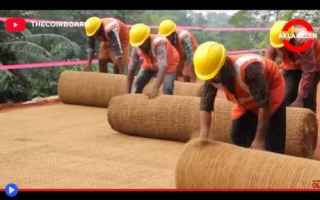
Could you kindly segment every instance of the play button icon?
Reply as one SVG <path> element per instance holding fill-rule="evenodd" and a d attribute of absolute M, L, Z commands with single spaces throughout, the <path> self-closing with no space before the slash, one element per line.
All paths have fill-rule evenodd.
<path fill-rule="evenodd" d="M 5 192 L 8 197 L 14 197 L 16 196 L 18 192 L 18 188 L 16 184 L 12 183 L 8 183 L 10 184 L 7 184 L 5 188 Z"/>
<path fill-rule="evenodd" d="M 7 32 L 20 32 L 25 31 L 26 27 L 26 20 L 24 18 L 10 17 L 12 18 L 7 18 L 5 22 L 5 28 Z"/>

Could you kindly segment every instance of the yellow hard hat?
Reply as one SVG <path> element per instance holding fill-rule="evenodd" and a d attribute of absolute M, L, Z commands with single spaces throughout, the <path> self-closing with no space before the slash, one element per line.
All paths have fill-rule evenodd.
<path fill-rule="evenodd" d="M 159 26 L 159 33 L 161 36 L 165 36 L 166 37 L 170 35 L 171 34 L 176 31 L 176 26 L 175 22 L 174 22 L 171 20 L 167 19 L 167 20 L 162 21 Z"/>
<path fill-rule="evenodd" d="M 287 22 L 288 21 L 280 20 L 274 23 L 270 30 L 269 38 L 270 42 L 270 45 L 275 48 L 280 48 L 284 46 L 283 41 L 280 36 L 281 33 L 283 28 Z M 294 33 L 294 29 L 292 26 L 288 31 L 288 33 Z"/>
<path fill-rule="evenodd" d="M 151 33 L 150 27 L 142 23 L 140 23 L 132 26 L 129 32 L 129 38 L 130 44 L 134 47 L 138 47 L 144 43 L 146 39 L 150 36 L 150 31 Z"/>
<path fill-rule="evenodd" d="M 216 42 L 210 41 L 199 45 L 194 54 L 193 61 L 195 69 L 195 73 L 197 77 L 201 80 L 208 80 L 214 78 L 218 73 L 224 64 L 226 59 L 226 51 L 225 47 L 221 44 Z"/>
<path fill-rule="evenodd" d="M 100 19 L 101 18 L 95 17 L 90 17 L 90 18 L 86 20 L 85 24 L 85 28 L 86 34 L 88 37 L 93 36 L 99 29 L 102 23 Z"/>

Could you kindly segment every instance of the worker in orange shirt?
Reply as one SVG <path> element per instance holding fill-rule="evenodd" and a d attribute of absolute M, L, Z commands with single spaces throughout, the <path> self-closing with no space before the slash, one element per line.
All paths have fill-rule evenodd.
<path fill-rule="evenodd" d="M 145 86 L 151 79 L 151 78 L 156 76 L 156 80 L 153 86 L 151 91 L 148 95 L 151 99 L 158 95 L 160 86 L 163 82 L 163 93 L 169 95 L 173 93 L 174 81 L 176 78 L 176 70 L 180 59 L 177 51 L 166 38 L 158 35 L 151 34 L 150 27 L 144 24 L 140 23 L 132 26 L 129 33 L 129 37 L 130 43 L 133 48 L 128 69 L 128 92 L 137 93 L 142 93 Z M 134 71 L 138 68 L 140 68 L 139 72 L 136 78 L 133 83 L 134 75 Z"/>
<path fill-rule="evenodd" d="M 108 73 L 108 63 L 113 63 L 113 69 L 114 73 L 119 74 L 119 73 L 123 74 L 128 64 L 129 48 L 129 30 L 128 26 L 119 20 L 114 18 L 106 18 L 90 17 L 85 23 L 85 32 L 88 38 L 88 65 L 83 69 L 86 71 L 92 71 L 91 67 L 92 61 L 94 57 L 95 51 L 95 44 L 96 40 L 100 41 L 100 47 L 98 59 L 99 59 L 99 71 L 102 72 Z"/>
<path fill-rule="evenodd" d="M 235 104 L 231 114 L 232 120 L 232 129 L 231 134 L 232 142 L 237 145 L 259 149 L 265 149 L 269 151 L 280 153 L 284 153 L 285 148 L 286 128 L 286 111 L 284 101 L 285 83 L 276 63 L 259 55 L 251 54 L 247 54 L 232 56 L 227 55 L 226 49 L 222 44 L 210 41 L 200 45 L 195 52 L 193 60 L 194 60 L 195 73 L 198 79 L 205 81 L 203 92 L 200 103 L 200 136 L 204 143 L 208 137 L 212 117 L 211 112 L 213 111 L 216 94 L 218 89 L 222 89 L 227 99 Z"/>
<path fill-rule="evenodd" d="M 284 45 L 283 41 L 280 37 L 283 28 L 287 21 L 281 21 L 281 20 L 274 23 L 270 30 L 270 43 L 271 47 L 267 50 L 266 57 L 273 60 L 280 59 L 282 62 L 280 66 L 282 69 L 286 84 L 286 105 L 290 106 L 289 105 L 308 108 L 316 112 L 316 86 L 320 79 L 320 41 L 315 39 L 311 47 L 303 52 L 298 53 L 288 50 Z M 293 45 L 300 45 L 306 40 L 302 38 L 299 38 L 299 34 L 304 32 L 299 29 L 291 29 L 290 32 L 296 36 L 288 41 Z"/>
<path fill-rule="evenodd" d="M 190 32 L 186 30 L 177 30 L 175 22 L 171 20 L 167 19 L 167 20 L 162 21 L 159 26 L 159 35 L 166 37 L 177 50 L 179 52 L 180 60 L 179 64 L 177 68 L 177 79 L 182 78 L 186 82 L 194 82 L 196 81 L 196 77 L 194 71 L 192 59 L 193 59 L 193 54 L 198 45 L 198 43 L 194 35 Z"/>
<path fill-rule="evenodd" d="M 269 38 L 271 47 L 267 51 L 267 57 L 273 60 L 280 59 L 282 62 L 281 66 L 282 68 L 286 84 L 286 105 L 309 108 L 315 112 L 317 105 L 316 99 L 317 85 L 320 79 L 320 41 L 315 39 L 313 42 L 311 47 L 300 53 L 289 51 L 284 45 L 283 41 L 280 36 L 283 28 L 287 22 L 281 20 L 274 23 L 270 30 Z M 305 33 L 300 29 L 292 29 L 288 31 L 296 36 L 288 41 L 293 45 L 297 45 L 300 46 L 306 39 L 298 35 Z M 320 160 L 320 138 L 319 139 L 314 154 L 314 158 Z"/>

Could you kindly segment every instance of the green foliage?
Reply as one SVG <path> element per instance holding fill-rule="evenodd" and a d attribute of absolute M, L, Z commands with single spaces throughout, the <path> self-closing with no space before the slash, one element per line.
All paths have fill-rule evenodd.
<path fill-rule="evenodd" d="M 29 99 L 27 91 L 28 89 L 22 81 L 16 76 L 6 71 L 0 71 L 0 103 L 8 102 L 13 101 L 25 101 Z"/>
<path fill-rule="evenodd" d="M 33 34 L 27 30 L 20 34 L 14 33 L 0 32 L 1 36 L 0 49 L 0 59 L 3 64 L 32 63 L 37 62 L 43 62 L 57 60 L 79 59 L 82 50 L 78 44 L 61 35 L 50 33 L 52 34 Z M 81 69 L 78 67 L 71 67 L 66 68 L 66 67 L 39 69 L 24 69 L 18 70 L 0 71 L 0 103 L 11 101 L 25 101 L 39 96 L 43 97 L 57 94 L 57 84 L 60 73 L 66 69 L 79 70 Z"/>
<path fill-rule="evenodd" d="M 37 44 L 43 47 L 48 51 L 51 53 L 51 57 L 53 57 L 55 61 L 56 60 L 61 60 L 73 58 L 79 58 L 79 57 L 81 53 L 81 49 L 79 45 L 65 37 L 57 34 L 35 34 L 27 37 L 26 38 L 27 41 Z"/>
<path fill-rule="evenodd" d="M 229 23 L 236 26 L 241 27 L 253 27 L 255 23 L 255 19 L 252 17 L 251 16 L 249 12 L 242 10 L 244 11 L 240 11 L 235 14 L 230 18 Z"/>
<path fill-rule="evenodd" d="M 7 32 L 3 30 L 0 30 L 0 37 L 1 39 L 0 40 L 3 41 L 12 41 L 16 39 L 16 37 L 14 35 Z"/>
<path fill-rule="evenodd" d="M 288 11 L 282 14 L 281 19 L 285 20 L 289 20 L 293 18 L 293 17 L 296 12 L 295 10 L 290 10 L 292 11 Z"/>
<path fill-rule="evenodd" d="M 46 49 L 39 45 L 31 42 L 25 41 L 13 41 L 9 42 L 4 42 L 0 43 L 0 48 L 4 51 L 11 52 L 19 59 L 12 62 L 21 63 L 30 63 L 36 61 L 46 61 L 50 60 L 51 56 L 50 51 L 49 53 Z M 12 63 L 10 60 L 7 62 Z"/>

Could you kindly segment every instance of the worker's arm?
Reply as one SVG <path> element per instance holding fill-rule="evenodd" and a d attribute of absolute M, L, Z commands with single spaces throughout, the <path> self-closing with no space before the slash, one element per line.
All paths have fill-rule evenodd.
<path fill-rule="evenodd" d="M 253 63 L 246 68 L 246 71 L 245 80 L 249 88 L 251 94 L 257 103 L 259 107 L 258 116 L 258 121 L 256 133 L 255 137 L 251 145 L 252 148 L 263 149 L 265 148 L 265 137 L 267 133 L 267 129 L 269 124 L 270 114 L 269 93 L 268 86 L 264 77 L 262 64 L 258 63 Z"/>
<path fill-rule="evenodd" d="M 258 118 L 258 122 L 256 134 L 254 139 L 251 145 L 252 148 L 261 149 L 265 149 L 265 138 L 267 133 L 267 129 L 270 117 L 270 110 L 267 104 L 260 108 L 259 109 Z"/>
<path fill-rule="evenodd" d="M 299 107 L 303 107 L 304 105 L 304 99 L 308 97 L 310 94 L 312 89 L 315 84 L 314 82 L 316 81 L 315 78 L 315 73 L 313 72 L 309 72 L 303 71 L 301 77 L 301 81 L 300 79 L 299 85 L 297 97 L 293 103 L 292 102 L 291 106 Z"/>
<path fill-rule="evenodd" d="M 85 65 L 84 71 L 92 71 L 91 64 L 92 66 L 92 61 L 94 57 L 95 51 L 95 38 L 93 37 L 89 37 L 88 40 L 88 50 L 87 48 L 88 56 L 88 62 L 86 67 Z"/>
<path fill-rule="evenodd" d="M 208 139 L 209 135 L 210 128 L 211 124 L 212 117 L 212 113 L 214 109 L 214 103 L 217 92 L 217 88 L 216 88 L 211 84 L 207 81 L 206 81 L 203 86 L 202 94 L 200 100 L 200 138 L 205 140 Z"/>
<path fill-rule="evenodd" d="M 310 51 L 305 54 L 301 55 L 299 59 L 300 61 L 302 73 L 301 78 L 299 84 L 298 92 L 296 100 L 291 104 L 292 106 L 303 107 L 304 103 L 303 100 L 308 97 L 314 88 L 312 87 L 316 87 L 316 82 L 315 84 L 316 79 L 315 75 L 315 71 L 317 71 L 317 63 L 316 56 L 315 52 L 313 48 L 311 48 Z"/>
<path fill-rule="evenodd" d="M 158 70 L 157 77 L 150 94 L 149 95 L 150 98 L 152 98 L 156 97 L 159 91 L 160 87 L 163 82 L 165 75 L 166 69 L 168 65 L 168 63 L 167 56 L 168 58 L 167 52 L 166 45 L 164 40 L 161 40 L 157 47 L 156 46 L 155 52 L 158 65 Z"/>
<path fill-rule="evenodd" d="M 193 52 L 192 40 L 190 36 L 191 35 L 184 35 L 182 39 L 182 42 L 184 54 L 186 59 L 184 64 L 186 65 L 184 67 L 191 69 L 190 71 L 192 72 L 191 76 L 192 80 L 194 80 L 196 79 L 195 76 L 193 65 L 192 66 Z"/>
<path fill-rule="evenodd" d="M 109 23 L 107 27 L 105 29 L 106 37 L 109 38 L 109 44 L 111 49 L 115 54 L 117 58 L 121 58 L 123 54 L 123 48 L 121 44 L 119 32 L 120 32 L 120 24 L 115 21 L 110 23 Z"/>
<path fill-rule="evenodd" d="M 138 51 L 135 47 L 132 51 L 130 59 L 128 66 L 128 70 L 127 83 L 127 90 L 129 94 L 131 91 L 133 81 L 134 77 L 134 73 L 137 68 L 141 65 L 142 61 L 139 56 Z"/>

